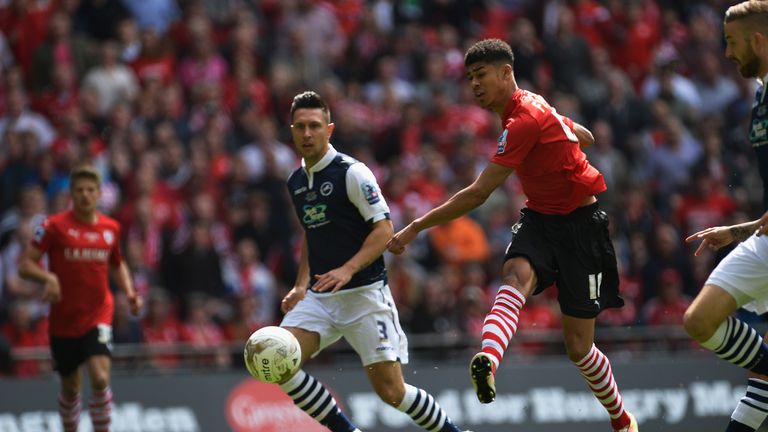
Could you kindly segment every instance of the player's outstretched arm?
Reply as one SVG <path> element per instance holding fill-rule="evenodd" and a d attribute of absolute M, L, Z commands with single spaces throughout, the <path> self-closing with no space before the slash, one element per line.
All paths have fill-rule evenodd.
<path fill-rule="evenodd" d="M 19 265 L 18 273 L 24 279 L 44 284 L 42 296 L 43 300 L 48 302 L 55 303 L 61 300 L 61 291 L 58 278 L 54 273 L 47 271 L 41 267 L 39 263 L 44 253 L 43 251 L 29 244 L 26 249 Z"/>
<path fill-rule="evenodd" d="M 374 223 L 373 230 L 369 233 L 359 251 L 354 255 L 343 265 L 326 273 L 315 276 L 317 280 L 312 289 L 319 292 L 327 291 L 336 292 L 349 282 L 353 275 L 369 265 L 382 255 L 386 248 L 387 241 L 392 237 L 393 231 L 393 226 L 391 220 L 387 219 L 383 219 Z"/>
<path fill-rule="evenodd" d="M 306 234 L 303 234 L 299 263 L 298 264 L 297 277 L 294 286 L 282 300 L 281 303 L 281 312 L 286 313 L 295 307 L 298 302 L 303 299 L 310 281 L 309 275 L 308 250 Z"/>
<path fill-rule="evenodd" d="M 735 241 L 741 242 L 747 239 L 754 234 L 758 236 L 768 233 L 768 211 L 762 217 L 757 220 L 730 226 L 721 226 L 708 228 L 693 234 L 685 239 L 689 243 L 698 240 L 702 240 L 702 242 L 694 253 L 696 257 L 705 249 L 717 250 Z"/>
<path fill-rule="evenodd" d="M 131 308 L 131 312 L 134 316 L 138 316 L 143 304 L 143 299 L 136 292 L 132 283 L 131 274 L 126 262 L 122 261 L 120 264 L 111 267 L 112 275 L 113 279 L 119 288 L 125 293 Z"/>
<path fill-rule="evenodd" d="M 508 167 L 493 163 L 489 163 L 479 176 L 472 184 L 453 195 L 448 201 L 436 208 L 431 210 L 421 217 L 416 219 L 392 237 L 387 244 L 387 248 L 391 253 L 400 254 L 405 250 L 406 245 L 412 241 L 420 231 L 455 219 L 469 212 L 484 203 L 488 197 L 514 170 Z"/>

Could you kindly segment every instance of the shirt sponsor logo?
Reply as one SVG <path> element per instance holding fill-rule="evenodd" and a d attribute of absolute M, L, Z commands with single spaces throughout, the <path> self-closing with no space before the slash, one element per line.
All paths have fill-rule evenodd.
<path fill-rule="evenodd" d="M 333 185 L 331 182 L 327 181 L 322 184 L 320 188 L 320 192 L 322 196 L 327 196 L 331 194 L 333 190 Z"/>
<path fill-rule="evenodd" d="M 73 261 L 91 261 L 106 262 L 109 257 L 109 249 L 87 248 L 64 248 L 64 255 L 66 260 Z"/>
<path fill-rule="evenodd" d="M 306 226 L 311 228 L 319 226 L 324 224 L 328 222 L 326 218 L 326 213 L 327 206 L 324 204 L 319 204 L 315 205 L 306 205 L 303 207 L 304 213 L 302 220 Z"/>
<path fill-rule="evenodd" d="M 505 150 L 507 135 L 508 137 L 508 131 L 509 130 L 505 129 L 500 136 L 498 141 L 497 150 L 497 154 L 503 154 Z"/>
<path fill-rule="evenodd" d="M 361 186 L 364 196 L 368 203 L 372 205 L 378 203 L 380 200 L 380 195 L 376 186 L 369 182 L 364 182 Z"/>

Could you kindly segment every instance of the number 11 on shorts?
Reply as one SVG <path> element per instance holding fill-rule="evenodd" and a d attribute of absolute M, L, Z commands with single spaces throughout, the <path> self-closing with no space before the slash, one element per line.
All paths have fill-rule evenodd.
<path fill-rule="evenodd" d="M 589 289 L 590 299 L 594 300 L 595 299 L 599 298 L 600 294 L 600 288 L 602 280 L 602 273 L 600 273 L 587 275 L 589 276 Z"/>

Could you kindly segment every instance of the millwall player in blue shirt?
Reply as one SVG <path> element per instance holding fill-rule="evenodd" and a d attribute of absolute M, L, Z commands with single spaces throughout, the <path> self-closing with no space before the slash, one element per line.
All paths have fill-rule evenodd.
<path fill-rule="evenodd" d="M 756 430 L 765 419 L 768 412 L 768 383 L 765 376 L 768 372 L 768 346 L 758 332 L 732 314 L 740 307 L 760 314 L 768 312 L 768 227 L 768 211 L 760 219 L 738 225 L 708 228 L 689 236 L 686 241 L 702 240 L 694 255 L 707 248 L 716 250 L 735 241 L 741 242 L 714 269 L 703 288 L 685 314 L 684 325 L 690 336 L 722 358 L 752 372 L 745 395 L 733 413 L 726 432 L 751 432 Z M 768 2 L 752 0 L 731 6 L 725 13 L 724 33 L 726 44 L 726 57 L 737 65 L 741 75 L 746 78 L 757 78 L 760 84 L 752 111 L 750 133 L 750 142 L 755 150 L 764 187 L 764 212 L 768 207 L 768 98 L 765 93 L 768 82 Z"/>
<path fill-rule="evenodd" d="M 317 93 L 307 91 L 296 96 L 291 107 L 291 130 L 295 146 L 302 158 L 302 166 L 289 177 L 288 186 L 297 215 L 305 231 L 297 279 L 293 288 L 282 301 L 282 309 L 286 314 L 281 325 L 295 335 L 301 345 L 302 363 L 343 336 L 359 355 L 373 388 L 383 401 L 410 416 L 414 422 L 426 430 L 436 432 L 460 432 L 429 392 L 404 383 L 401 364 L 408 362 L 407 339 L 401 328 L 396 308 L 387 283 L 386 271 L 382 255 L 393 232 L 388 207 L 372 172 L 362 163 L 334 149 L 328 141 L 334 128 L 327 105 Z M 358 430 L 340 410 L 328 390 L 310 374 L 301 370 L 280 385 L 296 405 L 334 432 L 352 432 Z"/>

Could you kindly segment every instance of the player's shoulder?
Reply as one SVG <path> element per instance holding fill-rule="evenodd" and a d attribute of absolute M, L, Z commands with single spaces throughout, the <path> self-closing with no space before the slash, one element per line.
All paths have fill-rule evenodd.
<path fill-rule="evenodd" d="M 356 165 L 362 165 L 362 162 L 344 153 L 339 152 L 335 158 L 334 162 L 348 169 Z"/>
<path fill-rule="evenodd" d="M 61 211 L 63 212 L 56 213 L 49 215 L 42 221 L 42 225 L 46 227 L 55 227 L 59 226 L 68 225 L 72 223 L 72 217 L 71 211 Z"/>
<path fill-rule="evenodd" d="M 117 220 L 109 216 L 102 213 L 98 213 L 98 223 L 102 228 L 109 229 L 120 230 L 121 225 Z"/>

